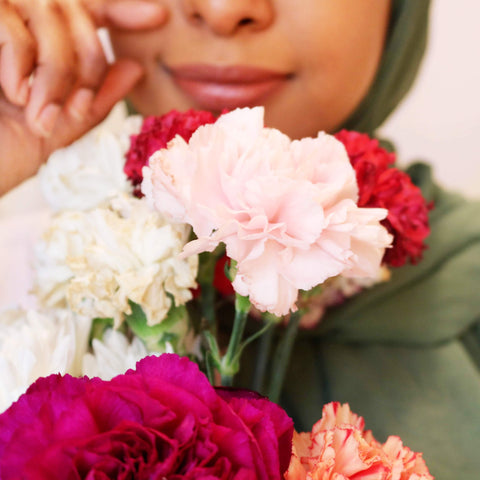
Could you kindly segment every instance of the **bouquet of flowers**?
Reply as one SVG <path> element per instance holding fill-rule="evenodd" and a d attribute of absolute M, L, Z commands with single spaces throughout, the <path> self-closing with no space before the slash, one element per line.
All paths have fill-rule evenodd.
<path fill-rule="evenodd" d="M 394 157 L 367 136 L 348 131 L 293 141 L 279 131 L 264 127 L 262 108 L 234 110 L 217 118 L 206 112 L 171 112 L 161 117 L 128 117 L 118 114 L 73 145 L 55 153 L 40 173 L 45 195 L 56 212 L 35 254 L 37 310 L 2 312 L 0 320 L 0 410 L 7 409 L 0 417 L 0 478 L 65 478 L 306 479 L 351 478 L 432 479 L 420 455 L 403 446 L 398 437 L 390 437 L 384 445 L 377 442 L 347 405 L 329 404 L 310 434 L 296 434 L 287 413 L 270 401 L 277 401 L 297 330 L 319 323 L 325 310 L 389 277 L 389 268 L 420 260 L 428 231 L 428 206 L 407 175 L 392 166 Z M 231 389 L 245 348 L 260 337 L 262 341 L 253 388 L 268 394 L 270 400 L 250 391 Z M 272 377 L 265 374 L 274 332 L 277 336 Z M 246 330 L 249 317 L 254 327 Z"/>

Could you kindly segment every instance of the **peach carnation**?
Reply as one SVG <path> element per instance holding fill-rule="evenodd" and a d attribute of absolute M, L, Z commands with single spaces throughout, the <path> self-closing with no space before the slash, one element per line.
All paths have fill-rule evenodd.
<path fill-rule="evenodd" d="M 304 433 L 294 432 L 291 462 L 284 478 L 287 480 L 433 480 L 420 454 L 412 451 L 403 445 L 399 437 L 391 436 L 384 445 L 376 441 L 370 431 L 365 431 L 363 418 L 353 414 L 347 404 L 331 403 L 323 408 L 322 418 L 314 425 L 312 432 Z"/>
<path fill-rule="evenodd" d="M 294 309 L 299 289 L 308 290 L 335 275 L 363 277 L 376 276 L 385 248 L 391 243 L 391 237 L 379 223 L 387 214 L 386 209 L 360 208 L 356 205 L 358 193 L 355 174 L 343 145 L 331 136 L 320 132 L 317 137 L 293 141 L 277 130 L 263 127 L 263 107 L 251 109 L 240 109 L 221 116 L 216 123 L 199 127 L 188 143 L 178 136 L 168 144 L 168 148 L 157 151 L 151 158 L 149 167 L 145 167 L 142 191 L 157 209 L 178 221 L 191 224 L 198 238 L 185 246 L 184 255 L 213 250 L 221 241 L 225 244 L 227 255 L 237 262 L 237 273 L 232 286 L 238 293 L 250 297 L 250 301 L 260 310 L 283 315 Z"/>

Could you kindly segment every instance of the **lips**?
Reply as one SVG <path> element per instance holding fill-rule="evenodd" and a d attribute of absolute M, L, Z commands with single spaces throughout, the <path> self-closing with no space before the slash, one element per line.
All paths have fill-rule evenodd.
<path fill-rule="evenodd" d="M 277 91 L 291 78 L 291 74 L 266 69 L 244 66 L 219 66 L 200 64 L 192 64 L 165 69 L 171 75 L 176 85 L 197 103 L 200 108 L 219 112 L 225 109 L 231 110 L 237 108 L 261 104 L 264 99 Z"/>

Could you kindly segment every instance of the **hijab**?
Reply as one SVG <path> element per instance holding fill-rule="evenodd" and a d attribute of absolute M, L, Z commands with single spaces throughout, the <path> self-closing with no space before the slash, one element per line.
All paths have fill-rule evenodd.
<path fill-rule="evenodd" d="M 392 0 L 392 9 L 390 23 L 384 51 L 375 79 L 367 95 L 356 110 L 345 123 L 343 127 L 348 129 L 361 131 L 372 135 L 375 129 L 383 123 L 404 97 L 412 85 L 416 76 L 426 48 L 428 28 L 428 19 L 430 0 Z"/>

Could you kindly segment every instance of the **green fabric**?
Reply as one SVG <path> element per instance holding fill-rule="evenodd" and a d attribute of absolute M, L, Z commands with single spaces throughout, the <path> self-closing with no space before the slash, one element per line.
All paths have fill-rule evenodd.
<path fill-rule="evenodd" d="M 410 88 L 416 76 L 425 50 L 427 39 L 427 29 L 430 0 L 393 0 L 390 26 L 382 59 L 374 82 L 368 94 L 358 108 L 344 124 L 344 128 L 360 131 L 371 134 L 376 130 L 400 102 Z"/>
<path fill-rule="evenodd" d="M 410 172 L 436 206 L 431 216 L 430 246 L 420 264 L 396 269 L 389 282 L 363 292 L 340 306 L 330 310 L 315 330 L 301 332 L 296 344 L 285 385 L 282 403 L 295 420 L 298 429 L 308 430 L 320 416 L 322 404 L 331 401 L 348 402 L 356 413 L 364 416 L 367 426 L 380 441 L 389 435 L 398 434 L 410 448 L 423 452 L 428 465 L 438 480 L 472 480 L 480 478 L 480 372 L 480 297 L 477 292 L 480 276 L 480 202 L 467 202 L 458 196 L 444 192 L 431 182 L 429 167 L 417 163 Z"/>
<path fill-rule="evenodd" d="M 362 415 L 365 419 L 367 428 L 371 429 L 378 440 L 383 441 L 390 435 L 399 435 L 407 446 L 416 451 L 422 452 L 432 475 L 438 480 L 478 480 L 480 469 L 479 443 L 480 439 L 480 385 L 478 372 L 460 341 L 456 340 L 431 348 L 402 347 L 370 344 L 344 344 L 303 340 L 298 342 L 291 371 L 287 379 L 286 393 L 283 404 L 301 430 L 310 430 L 313 420 L 319 418 L 322 404 L 332 400 L 349 403 L 353 411 Z"/>

